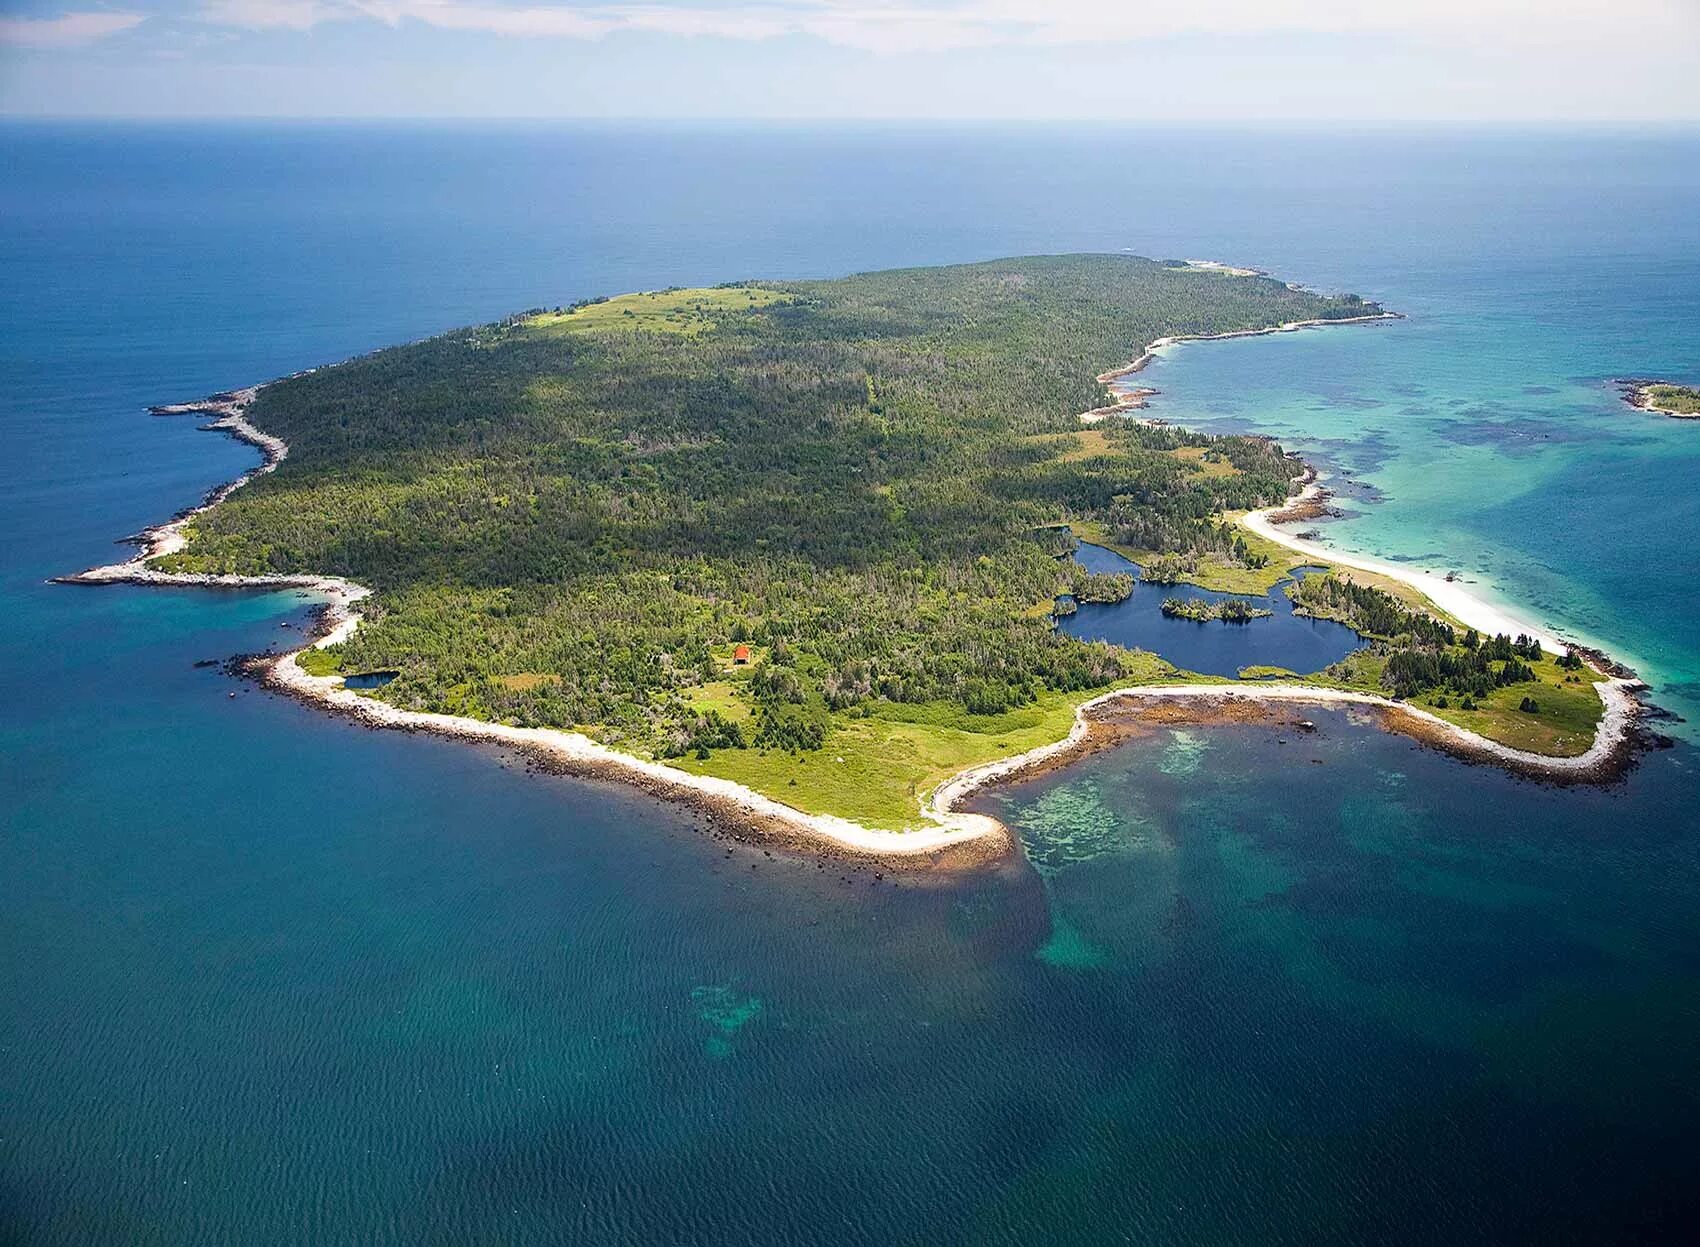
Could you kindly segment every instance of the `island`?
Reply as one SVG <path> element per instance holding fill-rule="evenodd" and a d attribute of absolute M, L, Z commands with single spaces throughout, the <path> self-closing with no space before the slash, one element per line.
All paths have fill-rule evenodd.
<path fill-rule="evenodd" d="M 1208 436 L 1125 416 L 1110 383 L 1176 343 L 1391 318 L 1357 296 L 1328 296 L 1245 269 L 1114 255 L 1064 255 L 870 273 L 829 281 L 757 281 L 629 294 L 529 312 L 179 407 L 261 447 L 264 464 L 145 538 L 137 558 L 68 580 L 304 587 L 327 600 L 323 632 L 309 648 L 256 663 L 273 685 L 363 721 L 511 745 L 558 769 L 615 777 L 697 805 L 716 826 L 886 856 L 969 857 L 1008 837 L 996 820 L 959 808 L 977 787 L 1097 748 L 1143 711 L 1206 721 L 1284 702 L 1353 702 L 1433 744 L 1557 777 L 1597 777 L 1618 763 L 1634 705 L 1631 684 L 1552 637 L 1470 629 L 1463 598 L 1442 604 L 1390 573 L 1323 556 L 1273 527 L 1314 485 L 1307 469 L 1266 438 Z M 1126 598 L 1133 578 L 1088 576 L 1068 556 L 1085 539 L 1160 567 L 1166 580 L 1259 595 L 1287 579 L 1303 610 L 1357 628 L 1365 647 L 1327 671 L 1242 685 L 1176 670 L 1159 655 L 1071 638 L 1054 626 L 1058 600 Z"/>
<path fill-rule="evenodd" d="M 1639 379 L 1626 379 L 1617 383 L 1624 398 L 1630 405 L 1643 410 L 1682 419 L 1700 419 L 1700 389 L 1667 381 Z"/>
<path fill-rule="evenodd" d="M 1164 615 L 1202 623 L 1214 621 L 1233 622 L 1248 622 L 1254 619 L 1271 616 L 1273 611 L 1241 598 L 1212 601 L 1196 597 L 1168 597 L 1163 600 L 1160 609 Z"/>

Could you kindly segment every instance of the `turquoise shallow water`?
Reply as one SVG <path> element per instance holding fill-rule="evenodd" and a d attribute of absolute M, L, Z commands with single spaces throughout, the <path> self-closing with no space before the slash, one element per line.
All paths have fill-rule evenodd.
<path fill-rule="evenodd" d="M 1626 406 L 1609 379 L 1624 376 L 1692 376 L 1700 366 L 1700 311 L 1693 268 L 1674 259 L 1609 265 L 1585 256 L 1563 275 L 1528 270 L 1519 289 L 1509 273 L 1486 291 L 1459 291 L 1442 306 L 1413 295 L 1409 321 L 1179 347 L 1148 369 L 1145 380 L 1162 390 L 1150 413 L 1202 428 L 1270 432 L 1333 474 L 1347 518 L 1311 525 L 1339 547 L 1436 571 L 1456 570 L 1479 594 L 1622 656 L 1654 684 L 1661 705 L 1700 720 L 1700 633 L 1692 618 L 1693 587 L 1700 575 L 1700 425 L 1642 414 Z"/>
<path fill-rule="evenodd" d="M 0 508 L 10 537 L 0 587 L 0 1240 L 36 1243 L 780 1242 L 1592 1242 L 1671 1236 L 1696 1217 L 1700 780 L 1689 744 L 1654 754 L 1613 789 L 1558 791 L 1456 763 L 1328 713 L 1315 737 L 1248 728 L 1158 734 L 987 802 L 1020 830 L 1024 857 L 970 881 L 902 885 L 705 840 L 678 812 L 616 789 L 529 775 L 495 752 L 347 726 L 194 665 L 290 637 L 307 606 L 295 596 L 71 589 L 44 584 L 252 462 L 251 451 L 142 410 L 517 308 L 636 287 L 1091 247 L 1233 258 L 1384 299 L 1412 315 L 1406 324 L 1186 348 L 1152 371 L 1163 415 L 1289 431 L 1325 463 L 1373 486 L 1338 539 L 1465 572 L 1630 654 L 1678 705 L 1697 662 L 1680 574 L 1697 544 L 1689 428 L 1619 412 L 1599 384 L 1609 375 L 1695 369 L 1700 145 L 1693 135 L 815 129 L 216 127 L 0 127 Z M 632 195 L 664 169 L 667 194 Z"/>
<path fill-rule="evenodd" d="M 1058 1208 L 1089 1199 L 1129 1225 L 1190 1241 L 1233 1241 L 1248 1235 L 1298 1241 L 1626 1240 L 1673 1230 L 1671 1192 L 1657 1176 L 1672 1155 L 1690 1156 L 1694 998 L 1691 775 L 1661 766 L 1639 775 L 1629 794 L 1560 792 L 1455 764 L 1326 712 L 1316 734 L 1258 728 L 1162 731 L 987 803 L 1019 827 L 1051 909 L 1051 933 L 1035 955 L 1058 979 L 1072 975 L 1115 1021 L 1082 1042 L 1100 1051 L 1106 1069 L 1095 1129 L 1083 1129 L 1032 1182 Z M 1602 1139 L 1623 1143 L 1646 1172 L 1629 1179 Z"/>

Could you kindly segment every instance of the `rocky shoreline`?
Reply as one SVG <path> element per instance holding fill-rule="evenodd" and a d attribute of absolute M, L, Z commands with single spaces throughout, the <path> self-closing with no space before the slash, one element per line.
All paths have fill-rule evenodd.
<path fill-rule="evenodd" d="M 799 810 L 758 808 L 737 794 L 707 790 L 692 781 L 700 777 L 668 768 L 651 769 L 627 765 L 628 754 L 603 757 L 562 747 L 552 738 L 576 735 L 549 729 L 510 729 L 535 735 L 532 740 L 497 731 L 507 725 L 394 710 L 393 718 L 376 710 L 387 704 L 363 697 L 361 706 L 330 698 L 283 669 L 285 663 L 298 669 L 295 652 L 248 655 L 232 661 L 231 671 L 314 709 L 371 729 L 422 733 L 511 752 L 523 758 L 526 771 L 613 784 L 687 809 L 694 830 L 726 843 L 814 858 L 822 868 L 829 865 L 868 875 L 870 882 L 911 872 L 948 874 L 978 869 L 1005 860 L 1014 847 L 1001 823 L 981 833 L 929 846 L 867 846 L 826 837 Z M 317 644 L 326 644 L 347 623 L 327 607 Z M 872 833 L 897 838 L 906 833 Z"/>
<path fill-rule="evenodd" d="M 1174 335 L 1161 337 L 1150 343 L 1136 359 L 1100 374 L 1094 379 L 1101 385 L 1113 387 L 1115 382 L 1141 373 L 1167 349 L 1180 344 L 1265 336 L 1331 326 L 1404 320 L 1403 313 L 1382 312 L 1355 317 L 1306 319 L 1255 329 L 1238 330 L 1212 334 Z M 1078 418 L 1082 423 L 1093 424 L 1110 417 L 1145 408 L 1149 398 L 1161 392 L 1152 387 L 1130 387 L 1120 392 L 1116 403 L 1081 413 Z M 1152 419 L 1149 423 L 1164 424 L 1168 421 Z"/>
<path fill-rule="evenodd" d="M 1616 386 L 1622 399 L 1631 407 L 1653 414 L 1660 414 L 1673 419 L 1686 420 L 1700 420 L 1700 411 L 1679 410 L 1660 405 L 1653 395 L 1654 389 L 1663 388 L 1686 390 L 1692 389 L 1677 383 L 1655 378 L 1619 378 L 1610 383 Z"/>
<path fill-rule="evenodd" d="M 1580 755 L 1563 757 L 1532 753 L 1492 741 L 1420 708 L 1374 694 L 1301 684 L 1148 685 L 1112 690 L 1078 707 L 1074 726 L 1066 740 L 959 774 L 940 788 L 934 800 L 954 808 L 976 790 L 998 783 L 1027 779 L 1057 769 L 1082 756 L 1119 743 L 1131 720 L 1149 724 L 1208 726 L 1231 722 L 1281 721 L 1290 707 L 1307 705 L 1361 707 L 1383 716 L 1383 726 L 1469 761 L 1490 762 L 1527 777 L 1563 783 L 1598 783 L 1614 779 L 1630 767 L 1637 749 L 1636 725 L 1643 709 L 1634 695 L 1639 681 L 1612 678 L 1596 686 L 1606 709 L 1589 749 Z"/>

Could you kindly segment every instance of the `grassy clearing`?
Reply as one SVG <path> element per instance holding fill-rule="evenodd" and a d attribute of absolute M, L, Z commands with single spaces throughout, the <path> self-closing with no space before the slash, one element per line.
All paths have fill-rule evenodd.
<path fill-rule="evenodd" d="M 716 327 L 716 317 L 759 309 L 791 297 L 782 292 L 755 286 L 733 286 L 710 288 L 692 288 L 621 295 L 560 313 L 543 313 L 526 322 L 532 328 L 557 331 L 580 331 L 601 332 L 630 330 L 688 336 L 697 336 Z"/>
<path fill-rule="evenodd" d="M 1058 463 L 1076 463 L 1104 457 L 1125 457 L 1125 449 L 1102 427 L 1094 427 L 1063 435 L 1039 434 L 1023 439 L 1058 451 L 1054 461 Z M 1186 464 L 1202 476 L 1209 478 L 1234 477 L 1243 473 L 1224 458 L 1207 459 L 1207 448 L 1200 446 L 1183 446 L 1163 453 Z"/>
<path fill-rule="evenodd" d="M 755 717 L 752 705 L 739 695 L 738 685 L 731 680 L 707 683 L 688 690 L 687 703 L 699 714 L 713 711 L 730 721 L 742 723 L 751 721 Z"/>
<path fill-rule="evenodd" d="M 1071 697 L 1052 696 L 1023 712 L 1021 726 L 1005 725 L 1003 730 L 973 730 L 941 725 L 894 721 L 883 716 L 837 719 L 822 749 L 798 753 L 751 749 L 718 750 L 708 760 L 676 759 L 675 764 L 692 771 L 729 778 L 805 812 L 837 814 L 871 827 L 896 830 L 917 826 L 924 797 L 951 775 L 976 764 L 1011 755 L 1066 736 L 1082 694 Z"/>
<path fill-rule="evenodd" d="M 1123 452 L 1120 447 L 1108 437 L 1102 429 L 1091 428 L 1059 438 L 1040 437 L 1039 440 L 1052 441 L 1065 447 L 1057 462 L 1065 463 L 1080 462 L 1101 457 L 1121 457 Z"/>
<path fill-rule="evenodd" d="M 920 825 L 919 810 L 926 796 L 949 777 L 965 769 L 1060 740 L 1069 733 L 1077 707 L 1103 691 L 1045 695 L 1031 705 L 999 715 L 974 716 L 953 703 L 880 704 L 871 716 L 835 715 L 832 729 L 822 749 L 798 753 L 751 749 L 718 749 L 706 761 L 688 757 L 670 761 L 685 770 L 730 779 L 806 812 L 837 814 L 873 828 L 900 830 Z M 739 700 L 735 686 L 722 682 L 692 690 L 699 705 L 748 718 L 751 710 Z M 1141 654 L 1131 684 L 1187 678 L 1153 655 Z"/>
<path fill-rule="evenodd" d="M 762 664 L 768 658 L 770 651 L 768 646 L 745 642 L 749 650 L 749 655 L 745 663 L 739 663 L 736 658 L 736 646 L 729 644 L 715 647 L 712 652 L 715 663 L 722 670 L 729 673 L 746 672 Z"/>
<path fill-rule="evenodd" d="M 1448 708 L 1437 708 L 1426 699 L 1416 703 L 1440 717 L 1499 742 L 1524 750 L 1555 756 L 1577 756 L 1589 749 L 1604 708 L 1594 685 L 1605 678 L 1588 669 L 1578 672 L 1579 682 L 1565 683 L 1566 672 L 1549 656 L 1532 665 L 1539 681 L 1498 688 L 1477 703 L 1477 711 L 1458 710 L 1456 698 Z M 1528 713 L 1517 708 L 1524 697 L 1532 697 L 1539 705 L 1538 713 Z"/>
<path fill-rule="evenodd" d="M 299 652 L 295 659 L 298 666 L 308 674 L 317 677 L 324 677 L 339 674 L 342 669 L 341 658 L 330 650 L 310 647 Z"/>
<path fill-rule="evenodd" d="M 559 682 L 559 677 L 551 673 L 531 672 L 521 672 L 513 674 L 492 676 L 491 680 L 501 686 L 516 691 L 529 691 L 547 684 Z"/>
<path fill-rule="evenodd" d="M 1207 452 L 1205 447 L 1187 446 L 1177 448 L 1169 452 L 1171 456 L 1192 466 L 1205 476 L 1211 478 L 1228 477 L 1240 475 L 1240 470 L 1224 458 L 1211 459 L 1206 457 Z"/>

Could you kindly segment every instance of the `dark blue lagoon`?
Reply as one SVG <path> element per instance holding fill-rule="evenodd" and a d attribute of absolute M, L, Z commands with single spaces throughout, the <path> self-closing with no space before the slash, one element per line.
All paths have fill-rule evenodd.
<path fill-rule="evenodd" d="M 1622 410 L 1608 377 L 1686 375 L 1700 356 L 1700 141 L 1692 134 L 1018 129 L 0 125 L 0 611 L 0 1242 L 33 1244 L 802 1243 L 1589 1243 L 1672 1239 L 1700 1220 L 1700 760 L 1688 743 L 1652 755 L 1613 788 L 1557 790 L 1455 762 L 1331 713 L 1313 736 L 1254 726 L 1158 731 L 985 803 L 1018 830 L 1025 854 L 967 880 L 887 880 L 712 842 L 679 811 L 622 789 L 529 774 L 513 759 L 437 738 L 362 730 L 196 665 L 298 638 L 311 604 L 296 595 L 60 588 L 45 578 L 112 558 L 113 544 L 253 464 L 253 450 L 144 410 L 521 309 L 634 289 L 1084 249 L 1232 258 L 1412 312 L 1404 324 L 1186 347 L 1151 373 L 1168 417 L 1307 431 L 1306 451 L 1380 490 L 1342 499 L 1370 514 L 1419 514 L 1372 550 L 1489 579 L 1518 604 L 1635 645 L 1660 687 L 1700 703 L 1700 636 L 1690 624 L 1700 526 L 1700 429 Z M 1242 646 L 1295 620 L 1174 629 Z M 878 169 L 879 194 L 845 194 L 846 170 Z"/>
<path fill-rule="evenodd" d="M 1161 585 L 1138 581 L 1139 567 L 1112 550 L 1083 543 L 1073 557 L 1090 572 L 1103 574 L 1126 573 L 1136 577 L 1132 595 L 1118 603 L 1081 603 L 1075 613 L 1059 618 L 1058 628 L 1070 635 L 1154 652 L 1183 670 L 1232 677 L 1248 666 L 1274 666 L 1299 674 L 1318 672 L 1365 644 L 1356 632 L 1340 623 L 1298 615 L 1282 581 L 1262 597 L 1211 591 L 1188 585 Z M 1197 621 L 1164 615 L 1160 605 L 1168 597 L 1198 598 L 1213 602 L 1239 597 L 1274 613 L 1245 622 Z"/>

